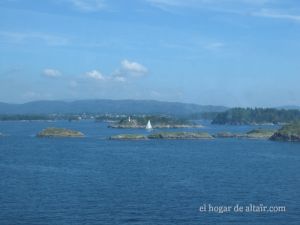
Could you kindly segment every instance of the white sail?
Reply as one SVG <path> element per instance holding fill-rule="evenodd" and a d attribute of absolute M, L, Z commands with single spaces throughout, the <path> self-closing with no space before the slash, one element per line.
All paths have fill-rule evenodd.
<path fill-rule="evenodd" d="M 152 129 L 152 126 L 150 121 L 149 119 L 146 127 L 146 129 Z"/>

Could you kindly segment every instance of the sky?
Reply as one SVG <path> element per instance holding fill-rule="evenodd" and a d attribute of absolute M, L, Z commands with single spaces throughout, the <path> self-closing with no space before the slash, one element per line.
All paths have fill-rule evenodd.
<path fill-rule="evenodd" d="M 300 0 L 294 0 L 107 0 L 0 0 L 0 102 L 20 103 L 38 100 L 119 99 L 148 99 L 194 103 L 204 105 L 211 105 L 265 107 L 289 105 L 300 105 Z"/>

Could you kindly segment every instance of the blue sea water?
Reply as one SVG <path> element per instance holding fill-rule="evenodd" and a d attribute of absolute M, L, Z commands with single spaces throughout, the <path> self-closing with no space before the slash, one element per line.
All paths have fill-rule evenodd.
<path fill-rule="evenodd" d="M 109 129 L 105 123 L 95 123 L 91 121 L 71 122 L 61 121 L 57 122 L 0 122 L 0 132 L 8 135 L 0 138 L 0 225 L 7 225 L 92 225 L 105 224 L 172 225 L 236 225 L 300 225 L 300 143 L 273 142 L 264 140 L 230 139 L 202 140 L 171 140 L 121 141 L 111 141 L 106 139 L 109 135 L 124 133 L 144 133 L 144 130 L 131 130 Z M 215 206 L 234 206 L 238 204 L 245 207 L 251 204 L 270 206 L 286 206 L 285 212 L 232 212 L 224 213 L 208 212 L 199 212 L 199 208 L 205 204 Z M 70 128 L 82 131 L 87 137 L 82 139 L 52 138 L 36 138 L 35 134 L 44 128 L 53 126 Z M 220 131 L 248 131 L 254 127 L 242 126 L 243 127 L 208 125 L 201 129 L 213 133 Z"/>

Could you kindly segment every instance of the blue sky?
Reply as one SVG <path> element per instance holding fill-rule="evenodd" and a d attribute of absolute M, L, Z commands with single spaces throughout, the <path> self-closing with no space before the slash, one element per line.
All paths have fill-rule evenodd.
<path fill-rule="evenodd" d="M 125 1 L 108 0 L 0 0 L 0 101 L 17 103 L 45 99 L 57 99 L 66 100 L 102 98 L 111 99 L 150 99 L 187 102 L 203 104 L 234 106 L 263 106 L 300 105 L 300 2 L 296 0 L 132 0 Z"/>

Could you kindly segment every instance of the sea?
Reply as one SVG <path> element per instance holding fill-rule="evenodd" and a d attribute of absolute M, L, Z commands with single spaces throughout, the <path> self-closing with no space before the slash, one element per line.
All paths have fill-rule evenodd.
<path fill-rule="evenodd" d="M 300 225 L 300 143 L 274 142 L 266 140 L 238 139 L 192 140 L 145 140 L 137 141 L 107 140 L 110 135 L 131 133 L 148 134 L 147 130 L 119 129 L 108 128 L 106 122 L 82 121 L 72 122 L 64 121 L 9 121 L 0 123 L 0 132 L 6 136 L 0 137 L 0 225 L 137 225 L 280 225 Z M 86 138 L 37 138 L 36 134 L 46 127 L 58 127 L 74 129 L 83 132 Z M 205 127 L 192 129 L 175 129 L 171 131 L 204 131 L 213 134 L 221 131 L 246 132 L 260 126 L 240 126 L 212 125 L 207 121 L 199 121 Z M 262 128 L 271 129 L 275 127 L 267 126 Z M 150 132 L 158 132 L 163 130 L 154 130 Z"/>

